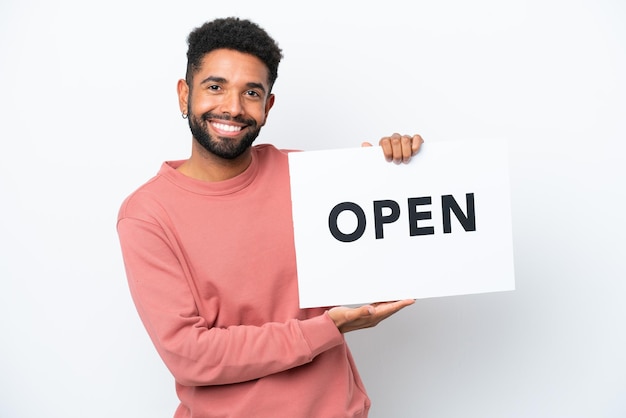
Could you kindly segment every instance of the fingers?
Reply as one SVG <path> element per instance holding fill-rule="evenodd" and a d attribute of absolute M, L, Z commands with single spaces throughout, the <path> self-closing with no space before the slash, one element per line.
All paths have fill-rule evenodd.
<path fill-rule="evenodd" d="M 407 299 L 393 302 L 389 302 L 379 303 L 374 305 L 376 311 L 374 315 L 381 317 L 381 320 L 386 318 L 394 314 L 404 308 L 415 303 L 415 299 Z"/>
<path fill-rule="evenodd" d="M 419 151 L 424 141 L 422 137 L 417 134 L 412 137 L 411 146 L 411 156 L 416 155 Z"/>
<path fill-rule="evenodd" d="M 383 302 L 370 305 L 373 306 L 375 311 L 373 315 L 379 322 L 385 319 L 394 314 L 405 307 L 413 304 L 416 301 L 412 299 L 406 299 L 408 300 L 403 300 L 391 302 Z"/>
<path fill-rule="evenodd" d="M 412 136 L 395 133 L 388 137 L 384 137 L 379 141 L 379 145 L 382 147 L 384 155 L 387 161 L 391 162 L 392 161 L 397 164 L 404 163 L 408 163 L 413 155 L 417 154 L 421 146 L 424 141 L 420 135 L 414 135 Z"/>

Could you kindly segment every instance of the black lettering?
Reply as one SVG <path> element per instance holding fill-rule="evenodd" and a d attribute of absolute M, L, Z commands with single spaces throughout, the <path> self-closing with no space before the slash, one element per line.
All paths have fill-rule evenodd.
<path fill-rule="evenodd" d="M 452 211 L 461 224 L 465 231 L 476 231 L 474 197 L 474 193 L 466 193 L 466 199 L 467 217 L 463 212 L 452 195 L 444 195 L 441 197 L 442 207 L 444 233 L 451 233 L 451 219 L 450 212 Z"/>
<path fill-rule="evenodd" d="M 398 220 L 400 213 L 400 208 L 397 202 L 390 200 L 382 200 L 378 201 L 374 201 L 374 211 L 375 231 L 376 239 L 380 239 L 384 238 L 383 229 L 383 225 L 386 223 L 392 223 Z M 390 214 L 384 217 L 382 213 L 383 208 L 387 208 L 391 210 Z"/>
<path fill-rule="evenodd" d="M 366 218 L 363 209 L 355 203 L 351 202 L 343 202 L 338 204 L 331 210 L 328 221 L 330 231 L 334 238 L 342 242 L 352 242 L 360 238 L 364 233 L 366 226 Z M 352 233 L 346 234 L 339 230 L 337 223 L 338 216 L 344 211 L 348 210 L 352 212 L 356 215 L 357 221 L 357 227 Z"/>
<path fill-rule="evenodd" d="M 418 221 L 423 220 L 431 219 L 432 215 L 430 211 L 421 212 L 417 212 L 416 208 L 418 206 L 431 204 L 431 197 L 427 196 L 428 197 L 408 198 L 409 222 L 410 236 L 429 235 L 434 234 L 434 227 L 430 226 L 424 227 L 418 227 Z"/>

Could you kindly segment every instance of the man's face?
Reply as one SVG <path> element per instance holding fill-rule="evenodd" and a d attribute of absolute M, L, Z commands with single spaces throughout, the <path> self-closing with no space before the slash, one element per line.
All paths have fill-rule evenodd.
<path fill-rule="evenodd" d="M 192 134 L 199 144 L 210 153 L 225 159 L 235 159 L 248 150 L 258 135 L 273 104 L 274 96 L 269 93 L 268 71 L 263 62 L 253 55 L 241 53 L 233 50 L 219 49 L 206 54 L 202 61 L 202 66 L 193 76 L 193 82 L 186 93 L 179 90 L 179 100 L 185 100 Z"/>

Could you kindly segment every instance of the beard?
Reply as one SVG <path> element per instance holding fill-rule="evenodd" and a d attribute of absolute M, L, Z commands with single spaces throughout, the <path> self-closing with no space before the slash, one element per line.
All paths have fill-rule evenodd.
<path fill-rule="evenodd" d="M 245 119 L 241 117 L 220 116 L 207 112 L 197 117 L 189 111 L 189 126 L 192 134 L 196 141 L 208 152 L 224 159 L 232 160 L 242 155 L 253 143 L 258 136 L 261 128 L 254 119 Z M 209 133 L 208 123 L 209 119 L 231 121 L 246 124 L 249 128 L 246 134 L 241 140 L 237 141 L 227 137 L 215 137 Z"/>

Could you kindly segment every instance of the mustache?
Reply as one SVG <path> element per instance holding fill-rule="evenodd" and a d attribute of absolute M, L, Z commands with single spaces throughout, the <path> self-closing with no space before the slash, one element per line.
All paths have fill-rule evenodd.
<path fill-rule="evenodd" d="M 216 120 L 230 121 L 234 122 L 248 125 L 252 126 L 256 126 L 257 124 L 255 120 L 250 118 L 250 119 L 245 118 L 241 116 L 232 117 L 229 115 L 218 115 L 211 112 L 206 112 L 201 115 L 201 119 L 205 122 L 207 122 L 211 119 Z"/>

